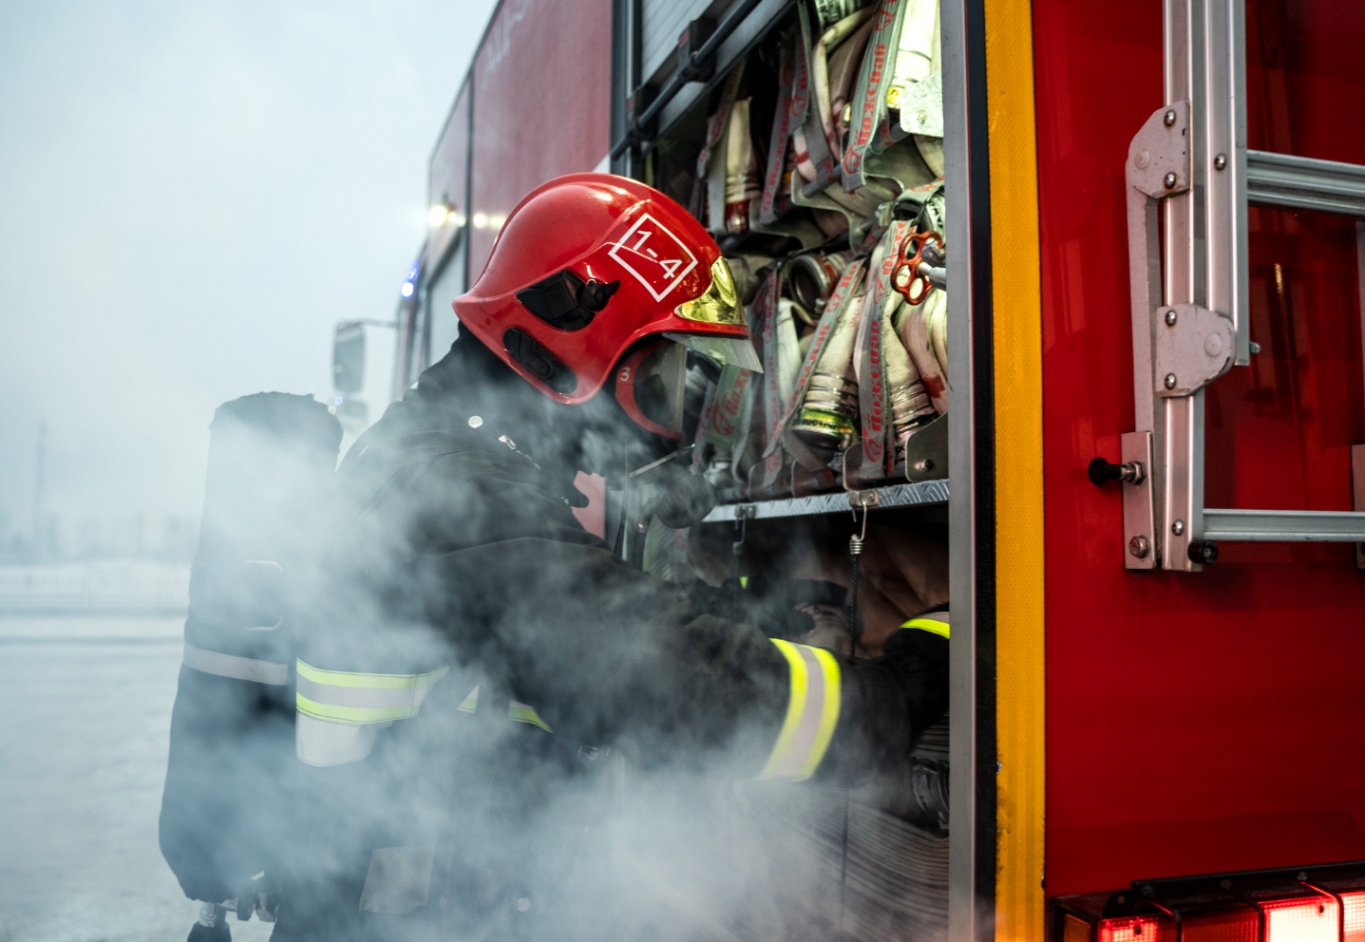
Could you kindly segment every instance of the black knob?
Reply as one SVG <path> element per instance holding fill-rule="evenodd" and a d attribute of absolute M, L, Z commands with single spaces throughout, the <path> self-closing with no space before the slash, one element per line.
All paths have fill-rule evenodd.
<path fill-rule="evenodd" d="M 1089 464 L 1087 468 L 1087 475 L 1092 484 L 1098 487 L 1102 487 L 1109 481 L 1120 480 L 1132 484 L 1141 484 L 1145 477 L 1145 471 L 1141 463 L 1134 461 L 1121 464 L 1114 464 L 1101 457 L 1095 457 Z"/>
<path fill-rule="evenodd" d="M 1187 555 L 1190 561 L 1199 564 L 1211 564 L 1217 561 L 1219 554 L 1218 545 L 1212 541 L 1202 540 L 1189 543 L 1187 549 Z"/>
<path fill-rule="evenodd" d="M 1122 465 L 1112 463 L 1101 457 L 1096 457 L 1088 464 L 1087 473 L 1090 482 L 1098 487 L 1103 487 L 1107 482 L 1121 479 L 1123 471 Z"/>

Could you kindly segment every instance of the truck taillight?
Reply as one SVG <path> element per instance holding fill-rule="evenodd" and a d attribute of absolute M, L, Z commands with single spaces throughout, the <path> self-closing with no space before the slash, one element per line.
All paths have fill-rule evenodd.
<path fill-rule="evenodd" d="M 1110 919 L 1102 920 L 1098 928 L 1098 942 L 1175 942 L 1173 933 L 1163 931 L 1162 921 L 1154 916 Z"/>
<path fill-rule="evenodd" d="M 1342 902 L 1343 914 L 1343 930 L 1342 934 L 1343 942 L 1365 942 L 1365 890 L 1352 891 L 1340 893 Z"/>
<path fill-rule="evenodd" d="M 1128 890 L 1051 899 L 1050 942 L 1365 942 L 1365 866 L 1364 862 L 1270 871 L 1261 871 L 1136 882 Z"/>
<path fill-rule="evenodd" d="M 1339 942 L 1341 930 L 1341 906 L 1335 898 L 1323 895 L 1305 899 L 1271 900 L 1262 903 L 1266 920 L 1266 942 Z"/>

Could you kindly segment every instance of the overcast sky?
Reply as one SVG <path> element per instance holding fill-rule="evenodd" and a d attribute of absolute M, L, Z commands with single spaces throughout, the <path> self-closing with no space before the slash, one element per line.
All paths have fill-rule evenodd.
<path fill-rule="evenodd" d="M 198 514 L 209 421 L 219 402 L 259 390 L 330 393 L 330 332 L 336 319 L 391 317 L 403 275 L 424 238 L 426 162 L 494 0 L 243 0 L 217 4 L 104 1 L 0 3 L 0 502 L 12 528 L 27 531 L 32 514 L 39 421 L 48 422 L 47 505 L 64 515 Z"/>

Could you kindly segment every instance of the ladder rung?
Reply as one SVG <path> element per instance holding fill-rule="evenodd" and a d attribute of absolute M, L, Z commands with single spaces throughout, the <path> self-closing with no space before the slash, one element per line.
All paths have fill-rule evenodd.
<path fill-rule="evenodd" d="M 1365 542 L 1365 513 L 1337 511 L 1303 511 L 1216 509 L 1206 508 L 1203 515 L 1204 525 L 1203 538 L 1207 540 L 1235 542 L 1279 541 Z"/>
<path fill-rule="evenodd" d="M 1247 150 L 1247 198 L 1250 203 L 1348 216 L 1365 216 L 1365 166 L 1295 156 Z"/>

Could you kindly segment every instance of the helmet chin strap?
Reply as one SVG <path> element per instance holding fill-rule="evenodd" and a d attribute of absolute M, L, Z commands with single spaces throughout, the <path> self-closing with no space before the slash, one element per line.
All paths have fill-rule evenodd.
<path fill-rule="evenodd" d="M 677 447 L 677 450 L 648 464 L 629 472 L 627 478 L 634 478 L 651 471 L 670 461 L 683 456 L 690 452 L 694 446 L 689 445 Z"/>

